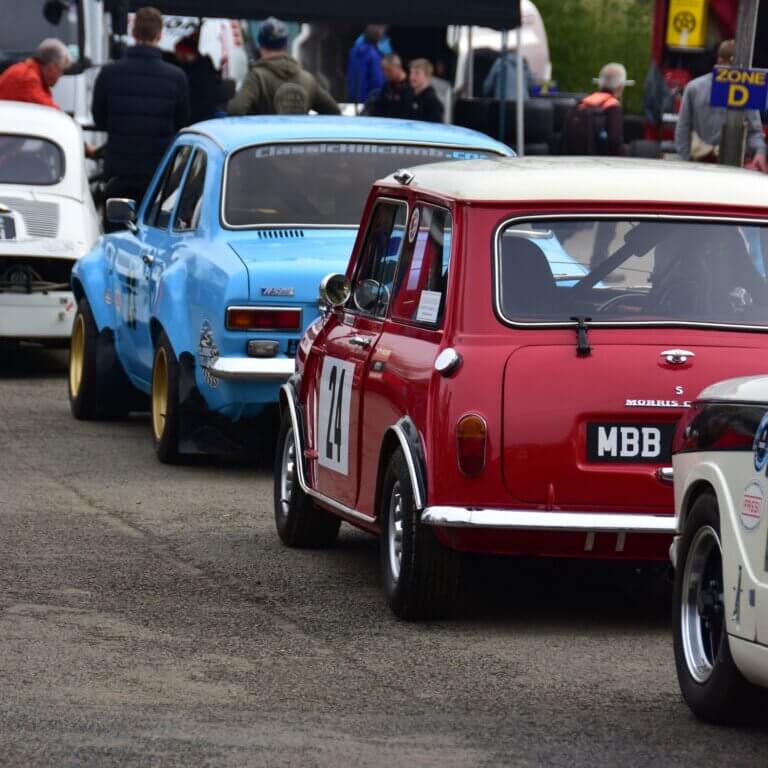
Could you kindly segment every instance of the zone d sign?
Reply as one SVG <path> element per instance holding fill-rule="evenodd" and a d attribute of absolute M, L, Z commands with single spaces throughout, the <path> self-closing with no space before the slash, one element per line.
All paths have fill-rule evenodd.
<path fill-rule="evenodd" d="M 710 104 L 714 107 L 742 110 L 750 109 L 765 110 L 768 97 L 768 70 L 760 69 L 719 66 L 714 68 L 712 84 Z"/>

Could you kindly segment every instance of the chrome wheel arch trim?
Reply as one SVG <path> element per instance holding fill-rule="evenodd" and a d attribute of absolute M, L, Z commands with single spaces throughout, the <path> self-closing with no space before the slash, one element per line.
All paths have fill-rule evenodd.
<path fill-rule="evenodd" d="M 297 478 L 302 491 L 309 496 L 336 510 L 345 516 L 368 523 L 375 523 L 375 518 L 361 513 L 336 501 L 309 487 L 304 473 L 303 458 L 304 460 L 303 435 L 301 429 L 292 386 L 288 382 L 281 387 L 287 406 L 293 430 L 296 455 L 295 469 Z"/>
<path fill-rule="evenodd" d="M 309 487 L 304 473 L 303 458 L 303 433 L 300 428 L 300 423 L 294 395 L 295 391 L 291 383 L 285 383 L 281 388 L 287 407 L 293 428 L 296 454 L 295 466 L 297 479 L 303 492 L 340 512 L 344 515 L 372 524 L 376 519 L 344 505 Z M 425 506 L 424 483 L 406 430 L 413 426 L 408 417 L 403 417 L 400 421 L 390 427 L 387 431 L 393 433 L 397 438 L 404 455 L 412 487 L 413 500 L 417 511 L 421 512 Z M 417 433 L 414 439 L 418 439 Z"/>

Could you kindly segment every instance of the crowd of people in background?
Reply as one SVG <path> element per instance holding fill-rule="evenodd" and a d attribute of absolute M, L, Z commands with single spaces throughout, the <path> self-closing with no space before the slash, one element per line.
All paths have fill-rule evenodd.
<path fill-rule="evenodd" d="M 140 199 L 158 163 L 177 130 L 189 124 L 222 115 L 306 114 L 311 111 L 321 114 L 340 114 L 340 107 L 323 84 L 324 80 L 307 71 L 288 53 L 289 33 L 287 25 L 272 16 L 262 23 L 257 36 L 258 56 L 238 91 L 230 99 L 222 98 L 222 81 L 210 58 L 199 51 L 199 29 L 178 41 L 172 54 L 159 48 L 164 22 L 159 11 L 147 6 L 136 11 L 132 31 L 136 44 L 127 49 L 123 58 L 103 66 L 95 82 L 92 109 L 95 127 L 108 135 L 103 159 L 108 195 Z M 349 51 L 346 75 L 346 101 L 358 104 L 362 115 L 439 122 L 446 118 L 446 104 L 452 103 L 449 81 L 435 75 L 432 61 L 415 57 L 406 63 L 394 49 L 385 25 L 370 24 L 363 30 Z M 632 84 L 622 63 L 609 63 L 599 73 L 597 90 L 578 101 L 565 122 L 561 144 L 565 154 L 624 155 L 622 94 L 626 86 Z M 692 80 L 685 89 L 675 135 L 676 149 L 681 160 L 715 162 L 727 110 L 710 106 L 711 74 Z M 0 75 L 0 99 L 30 102 L 57 108 L 51 90 L 73 61 L 67 47 L 57 39 L 44 39 L 30 59 L 13 64 Z M 482 84 L 482 96 L 512 101 L 528 99 L 534 83 L 527 61 L 523 60 L 522 92 L 518 94 L 517 57 L 496 58 Z M 768 173 L 761 115 L 755 110 L 746 112 L 747 142 L 752 167 Z M 735 43 L 731 40 L 723 42 L 718 50 L 717 64 L 732 64 Z M 86 143 L 85 154 L 94 157 L 96 150 Z"/>

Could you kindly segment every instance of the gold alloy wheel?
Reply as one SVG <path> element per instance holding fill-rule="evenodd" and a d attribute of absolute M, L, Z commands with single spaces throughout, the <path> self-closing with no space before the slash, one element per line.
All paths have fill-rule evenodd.
<path fill-rule="evenodd" d="M 85 343 L 85 326 L 83 314 L 78 314 L 75 319 L 71 341 L 69 367 L 69 377 L 70 393 L 73 398 L 79 394 L 83 376 Z"/>
<path fill-rule="evenodd" d="M 153 373 L 151 402 L 152 414 L 152 423 L 155 439 L 160 441 L 164 434 L 168 404 L 168 365 L 166 353 L 162 346 L 157 351 Z"/>

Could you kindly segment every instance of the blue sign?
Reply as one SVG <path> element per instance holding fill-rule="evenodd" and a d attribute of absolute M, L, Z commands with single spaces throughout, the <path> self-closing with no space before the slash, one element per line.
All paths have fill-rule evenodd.
<path fill-rule="evenodd" d="M 765 109 L 768 98 L 768 70 L 761 69 L 718 66 L 714 68 L 712 84 L 710 105 L 714 107 L 724 107 L 730 109 L 742 110 L 755 109 L 761 111 Z"/>

